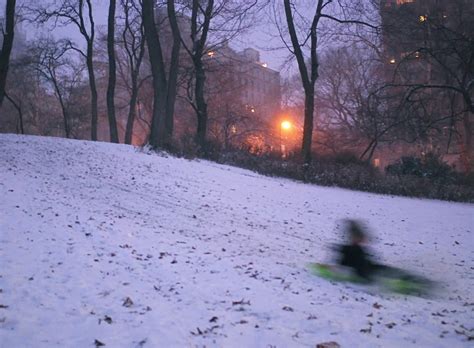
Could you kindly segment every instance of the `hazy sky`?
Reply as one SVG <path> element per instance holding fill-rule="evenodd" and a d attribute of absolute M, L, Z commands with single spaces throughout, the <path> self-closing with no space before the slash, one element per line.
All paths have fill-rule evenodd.
<path fill-rule="evenodd" d="M 269 67 L 279 71 L 288 53 L 287 49 L 274 50 L 282 45 L 280 39 L 271 36 L 272 23 L 264 26 L 254 28 L 243 36 L 231 43 L 231 46 L 239 50 L 248 47 L 252 47 L 260 51 L 262 62 L 268 63 Z M 92 2 L 95 6 L 94 11 L 94 19 L 98 27 L 105 31 L 106 27 L 108 11 L 108 0 L 96 0 Z M 80 42 L 84 41 L 75 26 L 71 26 L 65 27 L 59 27 L 54 30 L 54 36 L 69 37 Z M 21 29 L 29 39 L 30 39 L 41 32 L 35 26 L 28 24 L 22 24 Z M 0 14 L 4 14 L 6 0 L 0 0 Z M 22 4 L 23 0 L 17 0 L 17 6 Z"/>
<path fill-rule="evenodd" d="M 255 48 L 260 51 L 261 61 L 267 63 L 270 68 L 281 71 L 283 76 L 287 75 L 288 65 L 283 65 L 289 56 L 289 52 L 282 42 L 278 35 L 278 32 L 268 13 L 261 13 L 258 19 L 262 24 L 256 26 L 250 30 L 245 34 L 240 36 L 230 44 L 232 47 L 239 50 L 249 47 Z M 94 19 L 98 28 L 105 33 L 108 11 L 109 0 L 93 0 L 94 12 Z M 67 27 L 57 27 L 53 32 L 55 36 L 69 37 L 82 43 L 83 39 L 79 33 L 76 27 L 71 25 Z M 311 14 L 314 10 L 314 0 L 299 0 L 300 12 L 302 15 Z M 38 29 L 33 25 L 26 24 L 21 27 L 30 40 L 34 35 L 38 34 Z M 0 0 L 0 13 L 4 12 L 6 0 Z M 17 0 L 17 6 L 21 6 L 24 1 L 46 1 L 44 0 Z M 291 72 L 296 72 L 293 61 Z M 311 11 L 301 11 L 304 8 L 313 10 Z"/>

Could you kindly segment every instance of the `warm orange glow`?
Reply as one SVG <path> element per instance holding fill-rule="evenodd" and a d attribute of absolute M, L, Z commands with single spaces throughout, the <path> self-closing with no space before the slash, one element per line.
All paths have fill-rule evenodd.
<path fill-rule="evenodd" d="M 246 138 L 246 143 L 248 146 L 249 152 L 253 154 L 257 154 L 261 153 L 263 148 L 264 148 L 265 144 L 264 138 L 260 135 L 251 135 Z"/>
<path fill-rule="evenodd" d="M 281 128 L 284 130 L 290 130 L 292 126 L 291 122 L 287 121 L 283 121 L 282 123 L 281 121 Z"/>
<path fill-rule="evenodd" d="M 393 58 L 391 59 L 390 59 L 389 63 L 391 64 L 395 64 L 396 62 L 397 61 Z"/>
<path fill-rule="evenodd" d="M 209 51 L 207 54 L 208 56 L 212 58 L 213 56 L 214 58 L 215 52 L 213 51 Z"/>
<path fill-rule="evenodd" d="M 425 22 L 427 20 L 427 16 L 425 15 L 420 15 L 419 18 L 420 23 L 421 22 Z"/>

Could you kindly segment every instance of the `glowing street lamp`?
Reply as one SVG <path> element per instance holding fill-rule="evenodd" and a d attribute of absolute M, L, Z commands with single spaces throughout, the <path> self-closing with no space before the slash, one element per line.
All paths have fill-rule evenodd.
<path fill-rule="evenodd" d="M 290 121 L 286 120 L 284 121 L 282 121 L 280 125 L 280 144 L 281 154 L 282 158 L 285 158 L 285 146 L 283 143 L 283 137 L 282 135 L 283 131 L 289 132 L 288 131 L 292 128 L 292 124 Z"/>
<path fill-rule="evenodd" d="M 287 121 L 283 121 L 282 123 L 281 121 L 281 128 L 284 130 L 290 130 L 292 126 L 291 122 Z"/>

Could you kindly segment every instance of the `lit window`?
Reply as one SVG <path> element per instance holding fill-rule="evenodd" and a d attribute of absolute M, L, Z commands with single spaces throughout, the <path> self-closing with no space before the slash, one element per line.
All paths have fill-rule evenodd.
<path fill-rule="evenodd" d="M 211 58 L 213 58 L 215 56 L 215 52 L 214 51 L 210 51 L 206 54 Z"/>
<path fill-rule="evenodd" d="M 396 62 L 395 58 L 393 58 L 389 60 L 390 65 L 391 64 L 395 64 Z"/>
<path fill-rule="evenodd" d="M 408 3 L 412 3 L 416 0 L 398 0 L 396 1 L 398 6 L 399 5 L 400 5 Z"/>
<path fill-rule="evenodd" d="M 265 69 L 266 68 L 268 67 L 267 63 L 262 63 L 262 65 Z"/>
<path fill-rule="evenodd" d="M 425 22 L 427 19 L 428 18 L 427 15 L 420 15 L 419 17 L 419 21 L 421 22 Z"/>
<path fill-rule="evenodd" d="M 416 57 L 414 58 L 420 58 L 421 55 L 419 51 L 416 51 L 414 56 Z"/>

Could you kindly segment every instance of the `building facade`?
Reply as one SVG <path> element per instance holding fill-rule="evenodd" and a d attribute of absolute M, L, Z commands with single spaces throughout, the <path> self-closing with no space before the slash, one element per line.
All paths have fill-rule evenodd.
<path fill-rule="evenodd" d="M 469 167 L 467 156 L 472 158 L 473 146 L 473 110 L 474 90 L 469 86 L 474 77 L 473 51 L 474 33 L 474 0 L 382 0 L 380 8 L 382 24 L 382 39 L 384 59 L 386 64 L 387 80 L 399 86 L 401 96 L 414 107 L 411 112 L 420 114 L 413 118 L 413 127 L 409 131 L 425 132 L 420 140 L 425 142 L 428 151 L 433 151 L 453 161 L 453 157 L 457 155 L 466 162 L 465 167 Z"/>
<path fill-rule="evenodd" d="M 250 112 L 268 122 L 279 113 L 281 101 L 280 76 L 279 72 L 269 68 L 268 65 L 260 60 L 260 53 L 256 50 L 252 48 L 247 48 L 241 51 L 237 51 L 226 45 L 215 50 L 207 52 L 207 63 L 209 72 L 208 83 L 210 93 L 230 92 L 233 97 L 250 110 Z M 225 76 L 225 80 L 221 82 L 217 75 Z"/>

